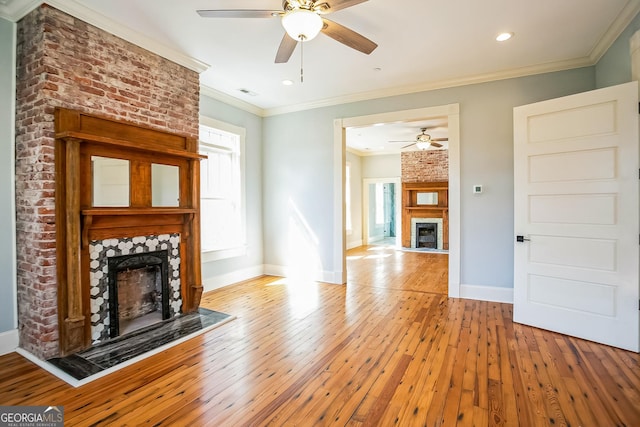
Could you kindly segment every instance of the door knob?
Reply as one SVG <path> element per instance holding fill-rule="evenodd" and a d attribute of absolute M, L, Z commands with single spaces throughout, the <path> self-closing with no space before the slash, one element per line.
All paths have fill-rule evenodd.
<path fill-rule="evenodd" d="M 516 241 L 519 242 L 530 241 L 530 239 L 529 238 L 525 238 L 525 237 L 521 235 L 517 235 L 516 237 Z"/>

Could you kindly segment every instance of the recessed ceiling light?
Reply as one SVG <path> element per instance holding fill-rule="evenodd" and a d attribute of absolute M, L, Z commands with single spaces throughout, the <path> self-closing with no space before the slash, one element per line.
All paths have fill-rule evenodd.
<path fill-rule="evenodd" d="M 515 34 L 511 32 L 505 32 L 500 34 L 496 37 L 497 42 L 498 41 L 501 42 L 509 40 Z"/>
<path fill-rule="evenodd" d="M 288 80 L 283 80 L 282 83 L 283 85 L 288 86 L 293 85 L 293 82 L 294 81 L 286 79 Z"/>

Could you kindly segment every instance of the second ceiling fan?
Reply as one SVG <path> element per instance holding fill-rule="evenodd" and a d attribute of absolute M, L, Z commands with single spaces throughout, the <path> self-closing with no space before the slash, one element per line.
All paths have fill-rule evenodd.
<path fill-rule="evenodd" d="M 400 149 L 404 149 L 416 145 L 417 149 L 424 150 L 430 148 L 430 147 L 439 148 L 443 147 L 443 144 L 438 143 L 441 142 L 448 141 L 448 138 L 432 138 L 430 134 L 425 133 L 431 128 L 420 128 L 421 133 L 417 135 L 415 141 L 387 141 L 391 143 L 406 142 L 412 142 Z"/>
<path fill-rule="evenodd" d="M 286 32 L 280 44 L 275 59 L 275 63 L 286 63 L 291 56 L 298 42 L 311 40 L 320 32 L 347 46 L 366 54 L 370 54 L 378 46 L 374 42 L 354 31 L 324 17 L 324 15 L 356 5 L 368 0 L 284 0 L 282 10 L 225 9 L 205 10 L 197 10 L 198 14 L 203 17 L 222 18 L 265 18 L 280 17 Z"/>

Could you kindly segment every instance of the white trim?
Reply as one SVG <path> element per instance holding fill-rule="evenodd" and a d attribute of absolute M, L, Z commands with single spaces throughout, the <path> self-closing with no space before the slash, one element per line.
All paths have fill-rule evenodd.
<path fill-rule="evenodd" d="M 596 64 L 587 57 L 573 59 L 519 68 L 474 76 L 430 82 L 407 86 L 403 86 L 358 93 L 299 104 L 264 109 L 264 117 L 272 116 L 307 110 L 369 100 L 436 90 L 490 82 L 502 80 L 585 67 Z"/>
<path fill-rule="evenodd" d="M 206 278 L 203 279 L 203 292 L 209 292 L 220 288 L 238 283 L 247 280 L 261 276 L 264 274 L 264 265 L 257 265 L 255 266 L 239 270 L 235 270 L 229 273 L 219 275 Z"/>
<path fill-rule="evenodd" d="M 415 121 L 433 117 L 447 116 L 449 129 L 449 267 L 449 276 L 448 291 L 450 297 L 458 297 L 460 293 L 460 167 L 460 137 L 459 104 L 450 104 L 441 106 L 422 108 L 361 116 L 342 119 L 343 128 L 354 126 L 366 126 L 378 123 L 410 121 Z M 345 144 L 343 133 L 334 132 L 334 152 L 342 151 Z M 334 194 L 334 204 L 342 205 L 343 201 Z M 335 241 L 333 251 L 343 250 Z M 340 160 L 343 164 L 346 156 Z"/>
<path fill-rule="evenodd" d="M 240 99 L 203 85 L 201 87 L 201 93 L 256 115 L 264 117 L 354 102 L 433 90 L 475 84 L 565 70 L 595 65 L 598 61 L 640 11 L 640 3 L 629 0 L 612 24 L 587 56 L 561 61 L 540 64 L 492 73 L 467 77 L 371 91 L 319 100 L 306 103 L 264 109 Z M 211 66 L 181 52 L 163 45 L 152 39 L 114 21 L 73 0 L 45 0 L 49 4 L 84 21 L 199 73 L 206 70 Z M 5 5 L 0 5 L 0 17 L 16 22 L 45 1 L 41 0 L 14 0 Z"/>
<path fill-rule="evenodd" d="M 134 364 L 182 343 L 190 339 L 203 334 L 211 330 L 221 326 L 235 319 L 237 316 L 231 316 L 223 320 L 186 336 L 144 353 L 110 368 L 104 370 L 98 373 L 81 380 L 75 378 L 48 362 L 42 360 L 31 353 L 21 348 L 15 351 L 41 368 L 76 388 L 84 385 Z"/>
<path fill-rule="evenodd" d="M 19 345 L 19 334 L 17 329 L 10 330 L 0 333 L 0 355 L 8 354 L 17 350 Z"/>
<path fill-rule="evenodd" d="M 625 6 L 605 33 L 599 40 L 589 55 L 592 65 L 596 64 L 613 44 L 633 20 L 638 13 L 640 13 L 640 2 L 634 1 L 628 1 Z"/>
<path fill-rule="evenodd" d="M 344 199 L 346 172 L 346 153 L 344 144 L 334 144 L 333 149 L 333 191 L 334 195 L 333 216 L 333 238 L 335 246 L 338 250 L 333 250 L 333 265 L 335 270 L 341 272 L 339 277 L 335 276 L 328 282 L 335 283 L 345 284 L 347 280 L 346 273 L 346 228 L 345 230 L 346 212 Z M 333 126 L 334 141 L 338 140 L 341 141 L 345 138 L 345 133 L 341 119 L 334 119 Z M 334 202 L 339 199 L 339 203 Z"/>
<path fill-rule="evenodd" d="M 460 284 L 460 298 L 505 303 L 513 304 L 514 296 L 514 289 L 510 288 L 486 286 L 480 286 L 465 284 Z"/>
<path fill-rule="evenodd" d="M 287 267 L 281 265 L 265 264 L 264 267 L 264 274 L 270 276 L 283 277 L 287 277 Z"/>
<path fill-rule="evenodd" d="M 362 246 L 363 246 L 363 240 L 359 239 L 361 240 L 348 241 L 347 244 L 346 250 L 347 248 L 347 250 Z"/>
<path fill-rule="evenodd" d="M 247 254 L 247 249 L 246 245 L 244 245 L 239 247 L 216 250 L 210 250 L 201 252 L 201 262 L 204 263 L 212 262 L 225 259 L 243 256 Z"/>
<path fill-rule="evenodd" d="M 335 271 L 318 271 L 313 274 L 312 280 L 319 282 L 340 285 L 346 284 L 342 277 L 346 276 L 346 270 L 337 270 Z M 264 267 L 264 275 L 279 277 L 290 277 L 291 267 L 279 265 L 266 264 Z"/>
<path fill-rule="evenodd" d="M 203 96 L 203 95 L 226 104 L 232 106 L 260 117 L 264 117 L 265 110 L 261 108 L 228 94 L 222 92 L 208 86 L 201 84 L 200 87 L 200 95 Z"/>
<path fill-rule="evenodd" d="M 156 54 L 196 72 L 201 73 L 211 66 L 192 57 L 179 50 L 169 47 L 141 33 L 119 23 L 74 0 L 49 0 L 29 1 L 25 6 L 18 8 L 9 6 L 23 2 L 23 0 L 15 0 L 0 8 L 0 16 L 10 20 L 16 22 L 37 7 L 44 3 L 96 27 Z"/>
<path fill-rule="evenodd" d="M 6 19 L 15 23 L 25 16 L 37 7 L 44 2 L 41 0 L 9 0 L 9 2 L 5 4 L 0 5 L 0 18 Z"/>
<path fill-rule="evenodd" d="M 235 257 L 246 255 L 247 234 L 247 217 L 246 190 L 246 129 L 242 127 L 218 120 L 204 115 L 199 115 L 199 124 L 227 132 L 238 135 L 240 140 L 240 175 L 241 193 L 240 197 L 241 213 L 241 222 L 242 234 L 241 238 L 242 244 L 236 247 L 208 250 L 201 252 L 202 262 L 208 262 Z"/>

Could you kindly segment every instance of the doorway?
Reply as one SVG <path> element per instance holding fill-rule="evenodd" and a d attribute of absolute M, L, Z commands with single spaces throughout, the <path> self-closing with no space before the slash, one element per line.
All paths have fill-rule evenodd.
<path fill-rule="evenodd" d="M 364 178 L 363 181 L 362 225 L 363 233 L 363 245 L 379 244 L 384 243 L 399 246 L 401 233 L 401 183 L 399 178 Z"/>
<path fill-rule="evenodd" d="M 345 216 L 345 202 L 344 195 L 346 152 L 346 129 L 352 127 L 371 126 L 382 123 L 391 123 L 417 121 L 437 117 L 446 117 L 449 128 L 449 246 L 448 269 L 448 293 L 450 297 L 458 297 L 460 292 L 460 196 L 459 107 L 458 103 L 441 106 L 347 118 L 334 120 L 334 192 L 335 196 L 334 207 L 334 249 L 336 270 L 341 276 L 340 283 L 346 283 L 347 278 Z"/>

